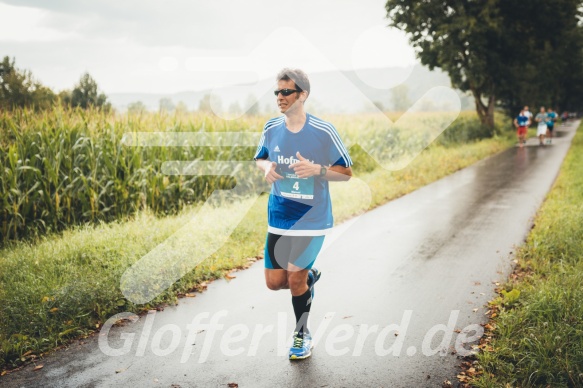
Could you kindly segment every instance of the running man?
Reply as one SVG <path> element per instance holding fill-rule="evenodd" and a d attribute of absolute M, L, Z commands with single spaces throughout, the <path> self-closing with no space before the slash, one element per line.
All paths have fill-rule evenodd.
<path fill-rule="evenodd" d="M 531 122 L 532 124 L 533 119 L 533 115 L 531 111 L 529 111 L 529 106 L 524 106 L 523 108 L 524 114 L 529 120 L 529 126 Z"/>
<path fill-rule="evenodd" d="M 567 122 L 569 117 L 569 113 L 566 111 L 564 111 L 561 118 L 562 120 L 562 125 L 566 125 Z"/>
<path fill-rule="evenodd" d="M 536 115 L 535 119 L 538 123 L 537 128 L 537 135 L 539 139 L 539 145 L 542 146 L 544 145 L 544 141 L 547 130 L 547 115 L 544 107 L 540 107 L 540 112 Z"/>
<path fill-rule="evenodd" d="M 513 122 L 517 130 L 517 136 L 521 149 L 526 142 L 526 138 L 528 127 L 530 124 L 530 119 L 525 114 L 524 109 L 520 111 L 519 115 L 515 118 Z"/>
<path fill-rule="evenodd" d="M 325 233 L 332 228 L 333 222 L 329 185 L 329 181 L 347 181 L 352 175 L 350 156 L 333 125 L 305 112 L 304 104 L 310 93 L 310 83 L 307 76 L 302 70 L 285 68 L 276 76 L 277 88 L 274 92 L 278 107 L 283 116 L 267 120 L 254 158 L 258 167 L 263 171 L 266 181 L 272 185 L 268 203 L 268 226 L 264 257 L 266 286 L 271 290 L 290 289 L 296 322 L 293 338 L 293 344 L 289 352 L 289 359 L 303 359 L 311 356 L 312 340 L 307 323 L 314 295 L 314 285 L 319 279 L 321 274 L 313 265 L 323 244 Z"/>
<path fill-rule="evenodd" d="M 547 144 L 552 144 L 552 140 L 554 128 L 555 121 L 557 120 L 557 115 L 552 108 L 549 108 L 547 114 L 547 119 L 546 123 L 547 127 Z"/>

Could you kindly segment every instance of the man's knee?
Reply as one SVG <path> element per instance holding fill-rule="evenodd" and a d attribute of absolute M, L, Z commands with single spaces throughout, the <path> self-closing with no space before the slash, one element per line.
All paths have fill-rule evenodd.
<path fill-rule="evenodd" d="M 287 277 L 283 276 L 284 277 L 276 276 L 266 276 L 266 286 L 271 290 L 278 290 L 286 288 L 289 288 L 288 283 Z"/>
<path fill-rule="evenodd" d="M 283 288 L 284 286 L 281 282 L 266 280 L 266 284 L 269 289 L 272 290 L 279 290 Z"/>
<path fill-rule="evenodd" d="M 290 289 L 294 290 L 297 289 L 303 288 L 306 284 L 307 278 L 307 273 L 303 273 L 306 271 L 299 271 L 295 272 L 288 272 L 288 281 Z"/>

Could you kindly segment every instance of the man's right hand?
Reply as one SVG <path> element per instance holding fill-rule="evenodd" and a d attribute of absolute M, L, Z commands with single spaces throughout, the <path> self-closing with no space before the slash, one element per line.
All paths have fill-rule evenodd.
<path fill-rule="evenodd" d="M 276 171 L 277 163 L 275 162 L 270 162 L 266 160 L 265 159 L 263 166 L 266 181 L 271 184 L 280 179 L 283 179 L 283 176 L 279 175 Z"/>

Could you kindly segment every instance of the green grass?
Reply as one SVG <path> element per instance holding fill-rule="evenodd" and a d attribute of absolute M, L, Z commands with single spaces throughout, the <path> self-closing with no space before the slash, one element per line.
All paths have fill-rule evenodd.
<path fill-rule="evenodd" d="M 53 234 L 40 237 L 33 241 L 11 242 L 0 251 L 0 304 L 2 311 L 0 318 L 0 368 L 8 368 L 16 366 L 73 338 L 86 335 L 98 329 L 109 316 L 122 311 L 141 312 L 161 303 L 176 303 L 178 293 L 199 288 L 203 282 L 220 277 L 233 268 L 246 268 L 250 263 L 248 259 L 262 254 L 266 220 L 266 196 L 262 195 L 253 205 L 254 198 L 240 199 L 246 203 L 224 203 L 207 219 L 201 221 L 206 235 L 220 234 L 223 227 L 220 221 L 235 213 L 235 206 L 251 206 L 251 210 L 239 225 L 224 246 L 147 305 L 136 305 L 124 298 L 120 290 L 120 278 L 127 268 L 190 221 L 200 207 L 191 205 L 178 214 L 160 218 L 148 209 L 139 211 L 134 218 L 95 225 L 77 226 L 65 230 L 61 235 Z M 405 169 L 391 173 L 381 169 L 362 152 L 354 158 L 357 162 L 355 179 L 347 183 L 333 183 L 331 187 L 336 223 L 412 191 L 508 147 L 515 142 L 512 133 L 508 132 L 503 136 L 466 144 L 442 145 L 437 142 L 426 149 Z M 366 200 L 369 189 L 372 196 L 370 203 Z M 359 154 L 356 147 L 351 153 Z"/>
<path fill-rule="evenodd" d="M 504 288 L 507 292 L 515 288 L 521 292 L 518 300 L 511 307 L 502 305 L 499 315 L 492 320 L 495 328 L 493 334 L 492 351 L 482 353 L 477 357 L 485 372 L 472 383 L 479 387 L 500 387 L 505 386 L 532 387 L 583 387 L 583 173 L 583 134 L 580 127 L 553 187 L 537 215 L 534 228 L 517 254 L 518 263 L 514 274 Z"/>

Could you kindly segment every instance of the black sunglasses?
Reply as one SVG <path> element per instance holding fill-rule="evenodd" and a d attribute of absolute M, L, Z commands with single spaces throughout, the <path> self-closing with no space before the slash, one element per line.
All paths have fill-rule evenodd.
<path fill-rule="evenodd" d="M 283 96 L 288 96 L 294 93 L 295 92 L 301 92 L 300 90 L 292 89 L 279 89 L 281 90 L 275 90 L 274 93 L 275 97 L 276 95 L 277 97 L 280 92 Z"/>

